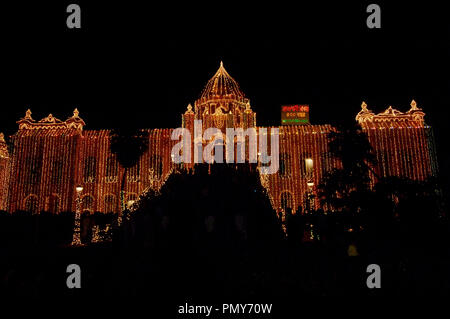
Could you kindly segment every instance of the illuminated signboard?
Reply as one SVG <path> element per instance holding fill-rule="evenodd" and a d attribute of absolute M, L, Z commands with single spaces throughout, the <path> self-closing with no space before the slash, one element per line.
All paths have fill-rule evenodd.
<path fill-rule="evenodd" d="M 309 124 L 309 106 L 307 105 L 287 105 L 281 107 L 281 119 L 282 125 L 304 125 Z"/>

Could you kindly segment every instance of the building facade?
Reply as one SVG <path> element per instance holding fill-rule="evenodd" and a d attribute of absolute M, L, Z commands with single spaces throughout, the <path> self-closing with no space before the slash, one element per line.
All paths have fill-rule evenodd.
<path fill-rule="evenodd" d="M 121 206 L 120 201 L 121 178 L 123 170 L 110 150 L 109 130 L 84 130 L 85 124 L 76 108 L 72 116 L 63 121 L 50 115 L 38 121 L 33 119 L 30 109 L 18 123 L 18 131 L 10 137 L 8 149 L 4 137 L 0 133 L 0 209 L 11 212 L 26 210 L 35 213 L 42 211 L 57 213 L 64 211 L 75 211 L 77 198 L 76 186 L 81 185 L 83 189 L 80 195 L 81 212 L 118 212 Z M 311 204 L 309 195 L 314 194 L 324 173 L 340 166 L 339 161 L 332 157 L 328 149 L 328 133 L 334 128 L 329 125 L 297 125 L 261 128 L 256 125 L 256 114 L 237 83 L 227 72 L 221 63 L 217 72 L 207 83 L 199 99 L 183 113 L 181 127 L 189 129 L 194 137 L 194 120 L 202 120 L 202 130 L 213 127 L 225 132 L 226 128 L 255 128 L 256 132 L 270 135 L 274 129 L 279 129 L 279 169 L 277 173 L 261 176 L 261 182 L 267 190 L 274 209 L 280 211 L 288 207 L 295 209 L 299 206 L 320 205 L 316 197 Z M 398 176 L 421 180 L 437 174 L 436 158 L 431 128 L 425 124 L 423 112 L 413 100 L 410 109 L 404 113 L 390 107 L 384 112 L 376 114 L 369 110 L 364 102 L 355 119 L 366 133 L 373 148 L 378 162 L 374 170 L 378 176 Z M 125 184 L 125 202 L 134 201 L 148 189 L 159 189 L 177 167 L 171 157 L 171 149 L 178 141 L 170 139 L 174 129 L 149 129 L 149 149 L 141 158 L 138 164 L 128 172 Z M 193 151 L 195 141 L 193 137 L 190 145 Z M 193 162 L 186 167 L 195 168 Z M 376 182 L 372 175 L 372 183 Z"/>

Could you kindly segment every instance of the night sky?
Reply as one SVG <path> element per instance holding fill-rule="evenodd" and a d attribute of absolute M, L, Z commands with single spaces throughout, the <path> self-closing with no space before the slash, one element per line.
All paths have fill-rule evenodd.
<path fill-rule="evenodd" d="M 450 79 L 450 20 L 440 2 L 400 3 L 341 1 L 330 4 L 314 1 L 314 6 L 303 1 L 290 4 L 260 2 L 251 6 L 243 6 L 242 2 L 222 2 L 214 6 L 170 3 L 164 7 L 127 2 L 119 3 L 92 1 L 58 1 L 53 4 L 36 2 L 0 6 L 1 60 L 0 74 L 2 78 L 0 100 L 1 106 L 0 131 L 13 135 L 17 128 L 16 122 L 30 107 L 37 121 L 51 113 L 64 121 L 76 106 L 87 124 L 86 129 L 110 128 L 123 124 L 146 128 L 179 127 L 186 105 L 197 99 L 207 81 L 216 71 L 222 59 L 229 74 L 237 80 L 257 114 L 257 125 L 279 125 L 281 104 L 311 104 L 311 124 L 334 123 L 355 118 L 363 99 L 374 112 L 382 112 L 390 105 L 402 111 L 407 111 L 412 98 L 425 110 L 427 124 L 432 125 L 437 139 L 440 168 L 445 178 L 450 177 L 445 135 L 449 125 Z M 70 30 L 66 28 L 66 6 L 74 2 L 81 6 L 82 28 Z M 381 5 L 382 29 L 368 29 L 366 25 L 366 7 L 370 2 Z"/>

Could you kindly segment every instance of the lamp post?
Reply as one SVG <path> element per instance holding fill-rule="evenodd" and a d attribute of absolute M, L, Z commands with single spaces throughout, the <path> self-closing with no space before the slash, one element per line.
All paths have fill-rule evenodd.
<path fill-rule="evenodd" d="M 312 208 L 313 189 L 314 183 L 312 181 L 308 181 L 307 184 L 308 188 L 307 195 L 307 207 L 309 213 Z"/>
<path fill-rule="evenodd" d="M 79 184 L 76 188 L 77 197 L 76 202 L 76 210 L 74 226 L 74 231 L 73 235 L 72 246 L 77 246 L 81 245 L 80 230 L 80 211 L 81 201 L 80 197 L 82 190 L 83 192 L 83 187 Z"/>

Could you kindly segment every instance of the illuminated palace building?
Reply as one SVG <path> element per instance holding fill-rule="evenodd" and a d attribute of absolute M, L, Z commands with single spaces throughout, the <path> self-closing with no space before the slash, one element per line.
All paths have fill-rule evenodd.
<path fill-rule="evenodd" d="M 55 213 L 76 210 L 79 197 L 82 212 L 118 212 L 121 207 L 121 182 L 122 170 L 115 157 L 110 151 L 109 130 L 84 130 L 85 123 L 75 108 L 72 116 L 63 121 L 50 115 L 38 121 L 33 118 L 30 109 L 18 123 L 18 131 L 10 137 L 10 148 L 6 144 L 3 134 L 0 135 L 0 209 L 11 212 L 26 210 L 35 213 L 46 211 Z M 322 177 L 326 172 L 341 165 L 338 160 L 329 155 L 327 134 L 333 129 L 330 125 L 312 125 L 304 118 L 299 120 L 294 117 L 307 110 L 307 106 L 284 106 L 282 126 L 265 128 L 269 136 L 275 128 L 279 128 L 279 170 L 275 174 L 261 175 L 261 182 L 267 190 L 273 206 L 278 212 L 289 206 L 295 211 L 298 206 L 307 207 L 314 204 L 317 209 L 321 203 L 313 196 Z M 378 161 L 374 169 L 378 176 L 401 176 L 419 180 L 435 175 L 437 170 L 431 130 L 424 122 L 424 113 L 412 100 L 410 109 L 404 113 L 390 107 L 382 113 L 374 114 L 364 102 L 356 119 L 367 134 Z M 256 126 L 256 115 L 237 83 L 227 72 L 221 63 L 217 72 L 207 83 L 199 99 L 182 114 L 182 127 L 190 129 L 194 138 L 194 120 L 202 120 L 202 130 L 215 126 L 223 131 L 227 128 L 253 128 L 260 133 L 262 128 Z M 171 149 L 180 140 L 171 140 L 173 129 L 149 129 L 149 148 L 135 167 L 129 170 L 125 183 L 125 204 L 135 200 L 149 189 L 158 190 L 179 165 L 172 162 Z M 76 186 L 83 186 L 82 191 L 77 195 Z M 294 119 L 288 111 L 293 111 Z"/>

